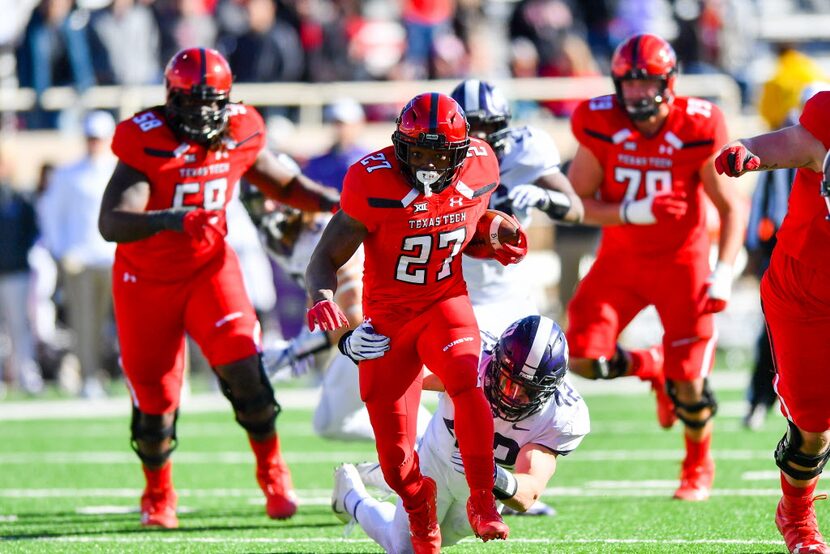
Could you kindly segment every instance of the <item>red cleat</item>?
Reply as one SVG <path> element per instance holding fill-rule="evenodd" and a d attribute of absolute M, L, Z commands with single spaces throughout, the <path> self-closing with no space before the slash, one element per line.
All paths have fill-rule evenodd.
<path fill-rule="evenodd" d="M 179 527 L 179 523 L 176 512 L 177 500 L 177 495 L 172 487 L 164 489 L 149 490 L 145 489 L 141 499 L 141 525 L 145 527 L 159 527 L 169 529 L 175 529 Z"/>
<path fill-rule="evenodd" d="M 280 456 L 276 457 L 269 467 L 257 471 L 257 481 L 266 498 L 266 514 L 272 519 L 286 519 L 291 517 L 297 512 L 298 500 L 293 488 L 290 472 L 286 464 Z"/>
<path fill-rule="evenodd" d="M 673 495 L 675 499 L 687 501 L 703 501 L 708 500 L 713 485 L 715 473 L 715 463 L 711 458 L 707 458 L 701 465 L 691 465 L 684 462 L 681 471 L 680 485 Z"/>
<path fill-rule="evenodd" d="M 788 551 L 793 554 L 816 553 L 830 554 L 830 549 L 826 544 L 818 528 L 815 511 L 813 504 L 816 500 L 826 499 L 828 495 L 822 494 L 810 498 L 806 498 L 800 501 L 793 501 L 791 497 L 783 496 L 778 505 L 776 512 L 775 522 L 778 529 L 784 538 Z"/>
<path fill-rule="evenodd" d="M 439 525 L 437 519 L 437 487 L 434 480 L 429 477 L 423 477 L 420 493 L 423 497 L 423 504 L 413 511 L 408 512 L 410 529 L 410 538 L 415 554 L 431 554 L 440 553 L 442 539 Z"/>
<path fill-rule="evenodd" d="M 490 490 L 482 489 L 472 491 L 467 502 L 467 513 L 470 524 L 474 534 L 485 542 L 495 539 L 507 540 L 509 532 L 509 528 L 503 521 L 495 505 L 495 498 Z"/>

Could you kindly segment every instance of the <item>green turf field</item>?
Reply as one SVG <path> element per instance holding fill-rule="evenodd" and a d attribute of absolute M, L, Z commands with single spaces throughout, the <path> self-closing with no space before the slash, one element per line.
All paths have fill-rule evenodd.
<path fill-rule="evenodd" d="M 181 529 L 174 531 L 144 531 L 138 524 L 137 503 L 144 481 L 137 461 L 127 444 L 128 417 L 0 421 L 0 552 L 380 552 L 359 528 L 348 537 L 329 509 L 333 467 L 340 462 L 372 459 L 372 445 L 323 441 L 312 434 L 309 409 L 283 411 L 278 426 L 302 503 L 298 515 L 286 522 L 273 522 L 264 517 L 262 497 L 253 478 L 253 459 L 242 431 L 235 424 L 229 412 L 182 414 L 179 421 L 180 446 L 175 455 L 174 479 L 179 495 Z M 586 394 L 594 429 L 576 452 L 561 461 L 545 499 L 560 512 L 555 518 L 508 517 L 512 537 L 505 543 L 464 542 L 446 552 L 785 552 L 772 518 L 779 494 L 778 475 L 770 454 L 785 428 L 784 419 L 773 414 L 763 430 L 753 433 L 741 428 L 742 392 L 736 390 L 719 392 L 722 407 L 713 443 L 718 469 L 715 492 L 708 502 L 696 504 L 671 501 L 682 454 L 680 430 L 664 431 L 657 427 L 652 398 L 646 393 L 621 396 Z M 818 503 L 819 521 L 829 530 L 828 506 Z"/>

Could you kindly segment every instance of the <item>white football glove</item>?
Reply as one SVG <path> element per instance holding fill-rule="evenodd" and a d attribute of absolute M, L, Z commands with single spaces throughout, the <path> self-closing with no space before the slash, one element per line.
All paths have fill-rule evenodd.
<path fill-rule="evenodd" d="M 519 210 L 524 210 L 530 207 L 534 207 L 542 210 L 546 209 L 550 201 L 547 190 L 532 184 L 523 184 L 515 187 L 510 190 L 508 197 L 511 200 L 514 207 Z"/>
<path fill-rule="evenodd" d="M 369 321 L 364 321 L 354 330 L 345 334 L 340 340 L 338 345 L 339 351 L 357 363 L 364 360 L 376 359 L 382 357 L 389 348 L 390 338 L 375 332 Z"/>
<path fill-rule="evenodd" d="M 717 313 L 723 311 L 726 307 L 731 296 L 732 283 L 733 279 L 733 267 L 727 263 L 719 261 L 707 280 L 708 287 L 706 300 L 703 308 L 704 313 Z"/>
<path fill-rule="evenodd" d="M 313 355 L 328 348 L 331 344 L 326 332 L 318 330 L 309 332 L 304 329 L 298 336 L 288 341 L 281 341 L 273 348 L 267 348 L 263 350 L 262 359 L 264 369 L 271 380 L 282 380 L 288 377 L 298 377 L 310 371 L 313 367 L 315 361 Z"/>

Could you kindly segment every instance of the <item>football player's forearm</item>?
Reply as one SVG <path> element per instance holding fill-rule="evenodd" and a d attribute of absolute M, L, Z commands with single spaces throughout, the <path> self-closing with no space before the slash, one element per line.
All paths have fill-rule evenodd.
<path fill-rule="evenodd" d="M 582 198 L 584 213 L 582 224 L 599 226 L 608 225 L 619 225 L 623 223 L 619 216 L 620 208 L 620 203 L 611 203 L 597 200 L 593 198 Z"/>
<path fill-rule="evenodd" d="M 329 300 L 333 301 L 337 287 L 336 269 L 328 258 L 324 256 L 319 255 L 315 252 L 310 261 L 305 274 L 306 289 L 309 300 L 312 305 L 322 300 Z"/>
<path fill-rule="evenodd" d="M 826 150 L 821 142 L 800 125 L 796 125 L 772 132 L 739 140 L 751 152 L 758 157 L 761 165 L 759 170 L 770 170 L 780 168 L 797 168 L 804 167 L 820 172 Z"/>
<path fill-rule="evenodd" d="M 138 241 L 154 235 L 163 230 L 182 231 L 182 215 L 181 210 L 174 209 L 142 212 L 134 212 L 115 209 L 107 213 L 102 213 L 99 223 L 99 229 L 104 239 L 110 242 L 123 243 Z"/>
<path fill-rule="evenodd" d="M 505 505 L 520 512 L 526 512 L 539 498 L 544 489 L 533 476 L 525 473 L 515 473 L 513 474 L 518 484 L 517 492 L 513 497 L 502 500 Z"/>
<path fill-rule="evenodd" d="M 718 259 L 731 265 L 733 265 L 738 254 L 743 244 L 743 239 L 745 231 L 745 223 L 743 212 L 739 207 L 735 206 L 719 214 L 721 222 L 719 241 Z"/>
<path fill-rule="evenodd" d="M 328 212 L 333 210 L 339 204 L 340 196 L 338 189 L 321 185 L 299 173 L 287 185 L 277 190 L 275 199 L 296 208 L 306 211 L 319 211 Z"/>

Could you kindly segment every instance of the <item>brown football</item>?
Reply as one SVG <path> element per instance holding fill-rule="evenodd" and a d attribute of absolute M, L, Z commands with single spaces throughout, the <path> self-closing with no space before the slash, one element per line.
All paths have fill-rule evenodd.
<path fill-rule="evenodd" d="M 474 258 L 489 259 L 494 257 L 496 250 L 500 249 L 502 244 L 506 243 L 516 245 L 519 239 L 519 227 L 515 220 L 503 212 L 497 210 L 487 209 L 477 223 L 476 229 L 472 239 L 465 248 L 463 253 Z"/>

